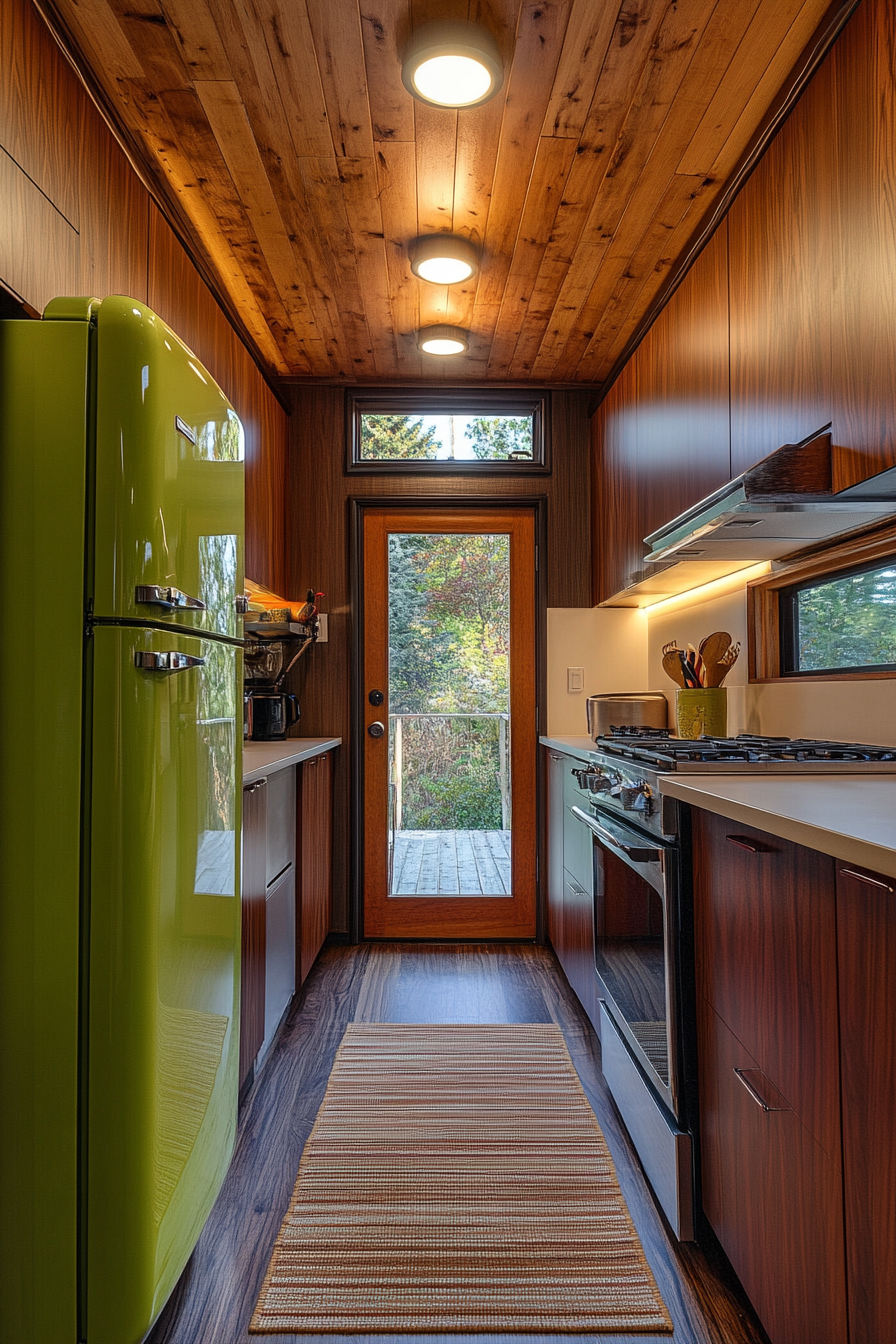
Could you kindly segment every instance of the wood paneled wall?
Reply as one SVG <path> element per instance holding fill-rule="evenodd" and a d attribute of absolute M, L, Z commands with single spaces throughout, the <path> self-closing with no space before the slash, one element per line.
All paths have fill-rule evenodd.
<path fill-rule="evenodd" d="M 619 591 L 643 561 L 642 537 L 786 442 L 799 442 L 831 422 L 836 490 L 896 464 L 896 420 L 892 410 L 896 379 L 896 189 L 896 11 L 891 0 L 864 0 L 703 252 L 624 369 L 593 418 L 595 601 Z"/>
<path fill-rule="evenodd" d="M 195 351 L 228 395 L 246 426 L 247 480 L 247 568 L 250 576 L 278 591 L 283 581 L 287 415 L 173 232 L 169 228 L 29 0 L 4 0 L 0 7 L 0 281 L 32 311 L 39 313 L 51 298 L 64 294 L 127 294 L 152 306 Z"/>
<path fill-rule="evenodd" d="M 352 625 L 350 601 L 350 499 L 425 496 L 445 499 L 446 504 L 470 495 L 494 497 L 497 506 L 512 497 L 545 495 L 548 515 L 547 604 L 553 607 L 590 607 L 590 565 L 588 393 L 554 392 L 551 398 L 553 472 L 548 476 L 433 478 L 406 475 L 362 476 L 345 474 L 345 393 L 340 387 L 294 387 L 291 426 L 287 552 L 288 562 L 288 597 L 297 598 L 312 586 L 327 593 L 321 608 L 329 613 L 329 643 L 316 646 L 299 666 L 294 689 L 301 699 L 301 735 L 339 735 L 344 743 L 335 760 L 334 851 L 334 929 L 347 930 L 351 832 L 349 808 Z"/>

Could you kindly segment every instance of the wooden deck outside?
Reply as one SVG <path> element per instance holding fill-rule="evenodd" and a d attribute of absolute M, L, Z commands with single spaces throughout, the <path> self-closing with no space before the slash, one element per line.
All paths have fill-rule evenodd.
<path fill-rule="evenodd" d="M 472 896 L 489 895 L 510 896 L 511 887 L 510 831 L 411 831 L 396 831 L 392 877 L 392 895 L 447 895 Z"/>

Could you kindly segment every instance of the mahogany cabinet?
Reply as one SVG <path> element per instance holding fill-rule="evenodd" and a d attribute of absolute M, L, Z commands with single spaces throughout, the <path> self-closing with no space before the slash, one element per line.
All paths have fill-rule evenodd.
<path fill-rule="evenodd" d="M 846 1269 L 842 1208 L 836 901 L 833 859 L 702 810 L 694 812 L 694 904 L 698 1021 L 701 1183 L 704 1210 L 774 1344 L 846 1344 Z"/>
<path fill-rule="evenodd" d="M 896 350 L 896 245 L 896 198 L 892 189 L 896 164 L 896 82 L 893 75 L 896 46 L 896 7 L 891 0 L 863 0 L 828 58 L 833 73 L 837 144 L 835 251 L 838 274 L 834 297 L 833 350 L 834 446 L 835 488 L 841 489 L 896 464 L 896 420 L 893 415 L 894 357 Z"/>
<path fill-rule="evenodd" d="M 265 999 L 265 905 L 267 878 L 267 781 L 263 779 L 245 786 L 242 794 L 241 964 L 239 1083 L 241 1087 L 249 1075 L 264 1039 Z"/>
<path fill-rule="evenodd" d="M 585 762 L 548 749 L 548 819 L 547 920 L 549 939 L 570 985 L 599 1035 L 599 1019 L 594 951 L 593 848 L 590 832 L 571 815 L 569 808 L 578 801 L 578 794 L 572 781 L 571 768 L 584 766 Z"/>
<path fill-rule="evenodd" d="M 546 753 L 547 769 L 547 861 L 545 891 L 546 895 L 546 921 L 548 938 L 558 957 L 563 943 L 563 908 L 564 886 L 563 851 L 564 788 L 564 770 L 570 760 L 562 754 L 548 749 Z"/>
<path fill-rule="evenodd" d="M 602 602 L 632 583 L 632 574 L 643 568 L 645 536 L 726 482 L 730 477 L 728 324 L 727 226 L 723 224 L 707 245 L 598 408 L 592 421 L 594 602 Z"/>
<path fill-rule="evenodd" d="M 893 1337 L 896 1318 L 896 991 L 896 879 L 837 862 L 839 999 L 840 1007 L 843 1148 L 850 1344 L 875 1344 Z"/>
<path fill-rule="evenodd" d="M 730 209 L 728 216 L 730 295 L 731 425 L 731 473 L 734 477 L 786 443 L 797 443 L 823 429 L 832 420 L 831 343 L 835 150 L 831 63 L 824 63 Z"/>
<path fill-rule="evenodd" d="M 847 1344 L 846 1327 L 841 1173 L 817 1143 L 797 1113 L 705 999 L 699 1008 L 700 1076 L 700 1140 L 703 1208 L 774 1344 Z"/>
<path fill-rule="evenodd" d="M 303 984 L 330 929 L 332 889 L 332 752 L 304 761 L 298 768 L 297 823 L 297 852 L 298 870 L 295 955 L 296 983 Z"/>

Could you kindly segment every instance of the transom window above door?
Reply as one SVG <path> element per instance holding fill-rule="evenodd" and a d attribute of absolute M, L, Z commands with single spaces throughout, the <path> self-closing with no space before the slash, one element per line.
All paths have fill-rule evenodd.
<path fill-rule="evenodd" d="M 359 389 L 347 392 L 347 471 L 364 473 L 483 474 L 530 472 L 545 473 L 550 470 L 547 425 L 547 395 L 505 390 L 470 390 Z"/>

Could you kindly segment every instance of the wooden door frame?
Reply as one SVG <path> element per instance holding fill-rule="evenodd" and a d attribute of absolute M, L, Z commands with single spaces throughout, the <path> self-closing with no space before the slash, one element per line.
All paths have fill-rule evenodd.
<path fill-rule="evenodd" d="M 367 513 L 402 510 L 417 512 L 422 510 L 464 512 L 517 509 L 533 511 L 536 552 L 535 594 L 535 638 L 536 741 L 532 748 L 538 753 L 538 737 L 546 731 L 546 626 L 547 598 L 546 573 L 548 498 L 544 495 L 513 496 L 495 495 L 457 496 L 447 493 L 435 495 L 350 496 L 350 575 L 352 646 L 351 693 L 350 805 L 352 843 L 350 861 L 350 941 L 355 945 L 364 939 L 363 883 L 364 879 L 364 683 L 363 523 Z M 536 940 L 544 941 L 543 861 L 543 833 L 544 785 L 541 770 L 536 769 Z"/>

